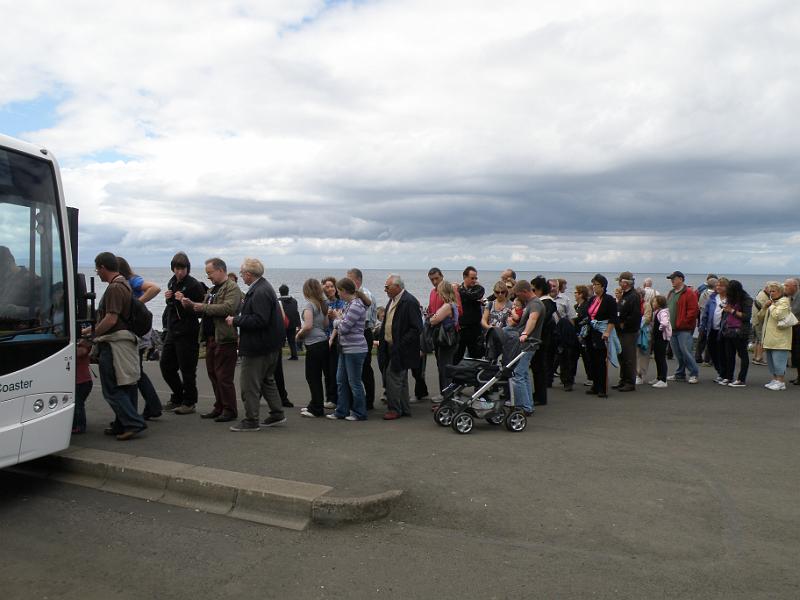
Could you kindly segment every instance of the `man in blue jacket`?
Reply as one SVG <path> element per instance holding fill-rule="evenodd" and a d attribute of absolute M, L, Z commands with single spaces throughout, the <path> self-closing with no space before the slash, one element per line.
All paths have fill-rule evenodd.
<path fill-rule="evenodd" d="M 260 399 L 263 394 L 270 408 L 270 416 L 260 424 L 268 427 L 286 423 L 281 400 L 275 380 L 275 373 L 285 337 L 283 316 L 276 293 L 270 283 L 263 278 L 264 266 L 258 259 L 246 258 L 242 264 L 240 273 L 245 284 L 249 286 L 239 315 L 226 317 L 227 324 L 240 328 L 239 354 L 242 358 L 240 374 L 240 389 L 246 417 L 238 424 L 229 428 L 235 432 L 247 432 L 260 430 L 259 420 Z"/>

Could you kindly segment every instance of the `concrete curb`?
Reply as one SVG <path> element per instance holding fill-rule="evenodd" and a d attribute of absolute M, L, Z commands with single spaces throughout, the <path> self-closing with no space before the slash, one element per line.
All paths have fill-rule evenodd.
<path fill-rule="evenodd" d="M 331 525 L 370 521 L 386 517 L 403 493 L 400 489 L 363 497 L 339 497 L 328 494 L 334 490 L 328 486 L 260 476 L 88 448 L 72 447 L 63 452 L 13 468 L 16 472 L 71 484 L 197 510 L 294 530 L 304 530 L 312 523 Z"/>

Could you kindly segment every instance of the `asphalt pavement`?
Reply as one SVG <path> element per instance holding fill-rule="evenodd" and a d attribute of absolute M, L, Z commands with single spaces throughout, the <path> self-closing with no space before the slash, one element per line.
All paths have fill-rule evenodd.
<path fill-rule="evenodd" d="M 165 415 L 140 438 L 124 443 L 101 434 L 111 415 L 96 386 L 89 403 L 89 433 L 73 438 L 74 445 L 331 486 L 341 495 L 369 494 L 397 488 L 406 492 L 388 519 L 369 524 L 291 532 L 55 483 L 0 473 L 0 577 L 11 597 L 163 597 L 156 592 L 170 590 L 170 597 L 231 597 L 258 589 L 267 597 L 314 598 L 420 597 L 457 598 L 800 598 L 800 442 L 800 386 L 776 393 L 762 388 L 768 378 L 765 367 L 752 366 L 749 387 L 736 389 L 714 385 L 710 368 L 702 369 L 700 385 L 676 383 L 661 391 L 643 385 L 635 393 L 612 393 L 608 400 L 584 395 L 581 376 L 574 392 L 551 389 L 549 405 L 539 408 L 524 432 L 514 433 L 480 422 L 470 435 L 459 435 L 432 422 L 429 403 L 412 406 L 413 418 L 385 422 L 377 409 L 365 423 L 300 418 L 298 410 L 309 400 L 301 361 L 284 361 L 289 395 L 297 408 L 287 410 L 287 425 L 240 434 L 195 415 Z M 200 363 L 200 412 L 211 408 L 211 391 Z M 164 401 L 168 398 L 155 363 L 145 365 Z M 435 383 L 434 365 L 429 365 L 427 382 Z"/>

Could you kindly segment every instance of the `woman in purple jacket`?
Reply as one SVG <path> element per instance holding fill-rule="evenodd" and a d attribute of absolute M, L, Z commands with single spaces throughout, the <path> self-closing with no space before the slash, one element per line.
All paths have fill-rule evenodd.
<path fill-rule="evenodd" d="M 366 317 L 366 309 L 371 303 L 368 297 L 362 292 L 357 290 L 354 282 L 346 277 L 337 281 L 336 285 L 341 299 L 347 303 L 342 311 L 335 311 L 337 318 L 333 321 L 339 346 L 339 355 L 337 375 L 338 392 L 336 410 L 326 417 L 333 419 L 344 419 L 350 421 L 362 421 L 367 419 L 365 390 L 362 381 L 362 372 L 364 361 L 367 356 L 367 345 L 364 333 Z"/>

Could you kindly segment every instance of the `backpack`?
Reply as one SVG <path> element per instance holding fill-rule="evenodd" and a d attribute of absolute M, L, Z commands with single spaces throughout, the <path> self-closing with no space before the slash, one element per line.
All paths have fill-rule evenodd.
<path fill-rule="evenodd" d="M 136 336 L 143 337 L 147 335 L 152 328 L 153 315 L 147 308 L 143 302 L 136 298 L 132 294 L 128 316 L 126 320 L 129 328 Z"/>

